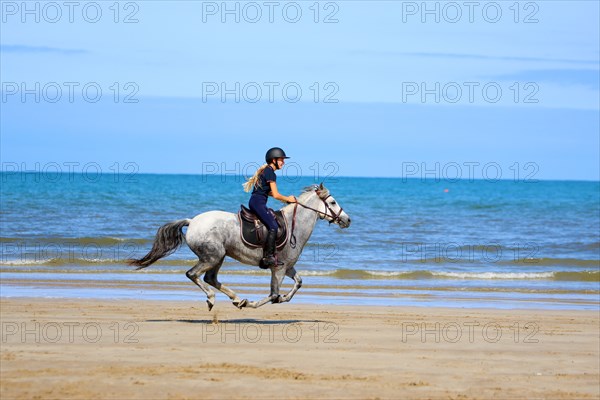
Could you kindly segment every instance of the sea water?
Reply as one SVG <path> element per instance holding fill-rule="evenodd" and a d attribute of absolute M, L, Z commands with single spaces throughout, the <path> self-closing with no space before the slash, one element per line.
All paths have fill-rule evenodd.
<path fill-rule="evenodd" d="M 293 302 L 512 308 L 519 307 L 598 309 L 600 304 L 600 182 L 576 181 L 372 178 L 330 177 L 323 182 L 353 221 L 347 230 L 320 220 L 295 267 L 305 282 Z M 204 294 L 185 277 L 185 271 L 194 265 L 196 257 L 186 246 L 141 272 L 126 265 L 126 259 L 143 256 L 150 249 L 158 226 L 215 209 L 236 213 L 240 204 L 247 204 L 249 195 L 242 190 L 243 177 L 235 175 L 208 175 L 8 173 L 1 173 L 0 215 L 2 256 L 0 262 L 1 296 L 129 298 L 204 300 Z M 255 301 L 269 293 L 269 272 L 226 258 L 219 280 Z M 312 177 L 279 176 L 280 193 L 300 195 L 304 187 L 317 183 Z M 271 198 L 268 205 L 276 210 L 284 205 Z"/>

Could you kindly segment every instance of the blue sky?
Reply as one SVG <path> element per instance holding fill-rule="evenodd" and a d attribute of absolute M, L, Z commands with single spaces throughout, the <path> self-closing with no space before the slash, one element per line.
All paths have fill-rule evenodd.
<path fill-rule="evenodd" d="M 339 1 L 329 2 L 226 2 L 229 12 L 223 10 L 224 2 L 178 1 L 94 2 L 81 2 L 71 10 L 61 2 L 17 2 L 1 2 L 1 154 L 3 164 L 34 169 L 36 164 L 97 163 L 106 169 L 115 164 L 135 163 L 140 172 L 199 173 L 216 163 L 229 172 L 261 161 L 267 147 L 281 146 L 294 157 L 295 166 L 310 176 L 317 165 L 321 172 L 349 176 L 406 176 L 408 165 L 441 171 L 448 165 L 499 165 L 505 178 L 513 177 L 515 166 L 536 165 L 536 179 L 600 179 L 600 56 L 599 7 L 596 1 L 474 2 L 470 9 L 464 2 Z"/>

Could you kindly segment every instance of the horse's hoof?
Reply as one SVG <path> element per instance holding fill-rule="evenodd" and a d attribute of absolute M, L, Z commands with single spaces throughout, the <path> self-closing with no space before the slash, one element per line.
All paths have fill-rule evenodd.
<path fill-rule="evenodd" d="M 246 300 L 248 299 L 244 299 L 238 302 L 233 302 L 233 303 L 237 308 L 241 309 L 247 306 L 248 301 Z"/>
<path fill-rule="evenodd" d="M 212 302 L 209 300 L 207 300 L 208 307 L 208 311 L 211 311 L 214 305 L 214 302 Z"/>

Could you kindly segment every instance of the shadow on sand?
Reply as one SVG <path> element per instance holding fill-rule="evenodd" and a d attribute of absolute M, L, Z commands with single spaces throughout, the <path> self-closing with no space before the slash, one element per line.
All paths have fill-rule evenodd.
<path fill-rule="evenodd" d="M 317 320 L 274 320 L 252 319 L 232 319 L 218 320 L 204 319 L 200 320 L 190 319 L 162 319 L 156 320 L 146 320 L 146 322 L 176 322 L 198 324 L 248 324 L 269 325 L 273 325 L 303 323 L 327 323 L 327 321 Z"/>

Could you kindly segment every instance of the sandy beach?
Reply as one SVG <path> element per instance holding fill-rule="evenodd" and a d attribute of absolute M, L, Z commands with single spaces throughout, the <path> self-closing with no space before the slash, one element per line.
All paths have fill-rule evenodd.
<path fill-rule="evenodd" d="M 208 399 L 321 398 L 363 399 L 430 398 L 438 399 L 509 398 L 596 399 L 600 397 L 599 315 L 595 311 L 512 310 L 306 305 L 269 305 L 257 310 L 238 310 L 228 304 L 220 304 L 210 313 L 202 302 L 116 301 L 65 299 L 29 299 L 3 298 L 1 305 L 2 335 L 1 366 L 1 399 L 92 399 L 108 398 L 171 399 L 204 398 Z"/>

